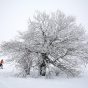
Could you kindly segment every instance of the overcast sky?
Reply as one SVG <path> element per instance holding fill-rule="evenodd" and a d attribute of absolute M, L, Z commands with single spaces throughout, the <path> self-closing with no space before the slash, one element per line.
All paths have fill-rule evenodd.
<path fill-rule="evenodd" d="M 68 15 L 71 15 L 76 16 L 78 22 L 82 24 L 83 24 L 83 27 L 84 25 L 87 31 L 88 25 L 87 26 L 88 20 L 88 0 L 0 0 L 0 44 L 2 41 L 6 41 L 12 39 L 17 35 L 17 31 L 22 31 L 27 30 L 27 26 L 28 18 L 32 16 L 36 10 L 49 12 L 56 11 L 58 9 L 62 11 Z"/>

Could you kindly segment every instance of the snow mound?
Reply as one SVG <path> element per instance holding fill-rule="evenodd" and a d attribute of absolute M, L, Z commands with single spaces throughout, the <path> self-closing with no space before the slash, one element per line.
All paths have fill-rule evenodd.
<path fill-rule="evenodd" d="M 86 74 L 85 76 L 80 78 L 67 79 L 61 78 L 63 79 L 59 78 L 55 79 L 50 79 L 36 78 L 17 78 L 13 76 L 14 72 L 14 68 L 13 70 L 14 66 L 14 64 L 8 63 L 6 64 L 4 64 L 4 68 L 2 69 L 0 69 L 0 88 L 88 88 L 88 77 Z"/>

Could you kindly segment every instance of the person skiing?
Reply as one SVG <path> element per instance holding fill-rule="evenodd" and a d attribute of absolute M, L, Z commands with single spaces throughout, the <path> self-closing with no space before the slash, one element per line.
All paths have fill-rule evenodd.
<path fill-rule="evenodd" d="M 0 64 L 0 68 L 3 69 L 3 63 L 4 63 L 3 59 L 1 59 Z"/>

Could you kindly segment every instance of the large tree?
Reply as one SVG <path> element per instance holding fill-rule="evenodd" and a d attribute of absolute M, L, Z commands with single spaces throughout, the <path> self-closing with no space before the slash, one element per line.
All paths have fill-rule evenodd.
<path fill-rule="evenodd" d="M 80 62 L 87 61 L 87 54 L 88 50 L 84 47 L 86 44 L 84 39 L 85 31 L 84 33 L 84 28 L 80 25 L 77 24 L 75 18 L 71 16 L 66 16 L 63 12 L 59 11 L 56 12 L 49 15 L 50 14 L 42 13 L 38 12 L 34 17 L 32 20 L 29 20 L 28 29 L 26 32 L 22 33 L 21 32 L 18 40 L 16 40 L 12 41 L 3 43 L 1 46 L 2 51 L 4 55 L 10 55 L 12 59 L 16 61 L 18 65 L 21 69 L 21 71 L 24 71 L 26 75 L 30 75 L 30 69 L 34 67 L 36 67 L 38 70 L 40 75 L 45 76 L 47 73 L 47 69 L 51 68 L 55 69 L 53 70 L 56 74 L 56 75 L 60 73 L 66 74 L 68 76 L 77 76 L 79 71 L 78 72 L 78 67 Z"/>

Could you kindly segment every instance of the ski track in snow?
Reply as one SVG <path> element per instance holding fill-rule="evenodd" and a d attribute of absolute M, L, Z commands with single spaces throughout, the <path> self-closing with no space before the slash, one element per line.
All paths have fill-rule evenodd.
<path fill-rule="evenodd" d="M 80 78 L 67 79 L 61 78 L 55 79 L 51 79 L 37 78 L 17 78 L 13 76 L 13 70 L 11 68 L 13 67 L 9 65 L 4 65 L 4 69 L 0 69 L 0 88 L 88 88 L 88 76 L 87 76 Z"/>

